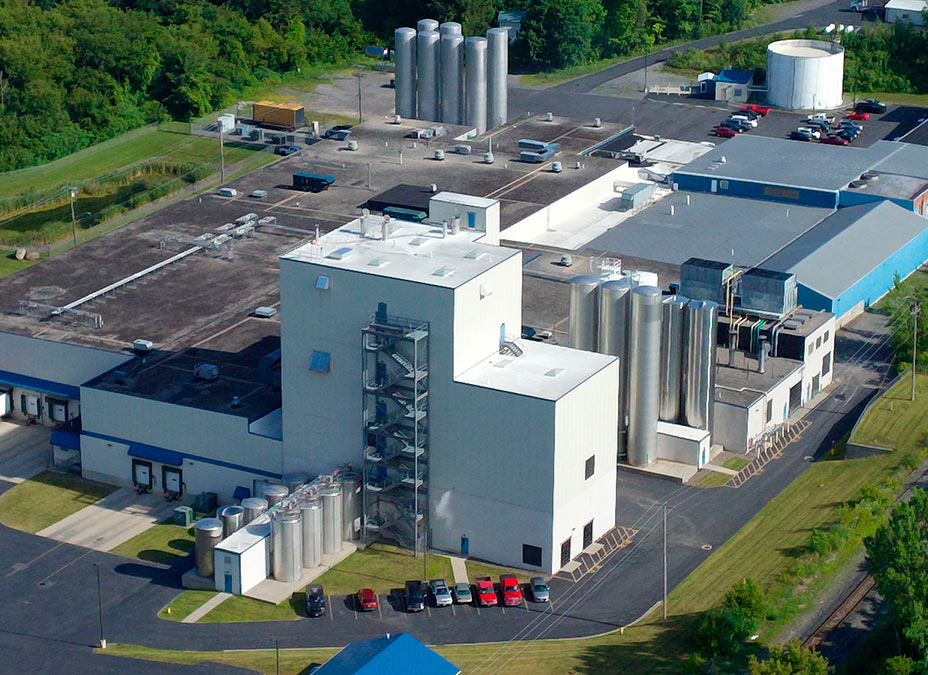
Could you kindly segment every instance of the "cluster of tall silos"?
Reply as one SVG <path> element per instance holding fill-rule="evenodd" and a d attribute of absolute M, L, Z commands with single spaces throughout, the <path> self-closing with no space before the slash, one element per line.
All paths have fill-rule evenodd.
<path fill-rule="evenodd" d="M 716 340 L 718 306 L 715 302 L 690 300 L 678 295 L 665 295 L 656 286 L 638 285 L 630 278 L 604 279 L 590 275 L 580 275 L 570 281 L 569 347 L 617 356 L 620 360 L 618 453 L 634 466 L 647 466 L 657 458 L 657 424 L 659 420 L 712 431 L 716 360 Z"/>
<path fill-rule="evenodd" d="M 505 28 L 490 28 L 485 37 L 463 37 L 461 24 L 454 22 L 439 23 L 432 19 L 421 19 L 416 29 L 404 27 L 395 29 L 395 113 L 403 117 L 475 127 L 479 134 L 506 121 L 508 113 L 508 57 L 509 31 Z"/>

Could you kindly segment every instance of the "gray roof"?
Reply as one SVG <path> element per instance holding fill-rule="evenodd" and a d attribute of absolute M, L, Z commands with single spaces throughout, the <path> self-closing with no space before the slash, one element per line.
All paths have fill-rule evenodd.
<path fill-rule="evenodd" d="M 764 263 L 765 267 L 795 273 L 798 282 L 830 298 L 835 298 L 888 259 L 893 254 L 925 230 L 928 225 L 924 218 L 889 201 L 882 201 L 874 203 L 840 209 L 811 231 L 807 233 Z"/>
<path fill-rule="evenodd" d="M 900 143 L 876 143 L 867 148 L 836 146 L 814 143 L 804 143 L 791 140 L 740 134 L 674 172 L 681 174 L 696 174 L 736 180 L 743 180 L 795 187 L 804 187 L 828 190 L 839 190 L 883 159 L 896 151 Z M 719 163 L 724 156 L 725 163 Z"/>
<path fill-rule="evenodd" d="M 928 147 L 911 143 L 907 143 L 887 141 L 880 141 L 870 147 L 880 146 L 893 149 L 893 153 L 872 167 L 876 171 L 920 178 L 928 180 Z"/>
<path fill-rule="evenodd" d="M 728 262 L 746 266 L 757 265 L 831 214 L 830 209 L 789 205 L 768 201 L 677 191 L 612 228 L 589 243 L 589 247 L 619 254 L 678 265 L 692 257 Z M 691 204 L 685 204 L 689 195 Z M 670 215 L 671 204 L 675 213 Z"/>
<path fill-rule="evenodd" d="M 19 380 L 18 375 L 72 387 L 78 387 L 106 372 L 116 368 L 134 358 L 130 354 L 107 351 L 58 342 L 6 332 L 0 332 L 0 370 L 12 376 L 4 379 Z"/>

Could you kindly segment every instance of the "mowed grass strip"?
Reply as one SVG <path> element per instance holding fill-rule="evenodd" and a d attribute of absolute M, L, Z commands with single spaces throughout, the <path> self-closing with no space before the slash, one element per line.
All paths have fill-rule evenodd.
<path fill-rule="evenodd" d="M 450 561 L 447 557 L 431 554 L 427 555 L 427 568 L 423 569 L 423 558 L 414 556 L 410 551 L 383 544 L 374 544 L 361 551 L 357 551 L 319 577 L 314 583 L 322 584 L 327 594 L 336 595 L 346 595 L 357 592 L 359 588 L 370 588 L 381 594 L 387 594 L 394 589 L 403 588 L 405 580 L 420 580 L 427 581 L 434 578 L 444 578 L 449 584 L 454 581 Z"/>
<path fill-rule="evenodd" d="M 99 654 L 189 665 L 204 663 L 218 663 L 251 669 L 263 673 L 276 673 L 277 654 L 273 648 L 266 650 L 207 652 L 161 650 L 134 645 L 109 644 L 105 650 L 99 649 L 94 650 Z M 308 672 L 313 665 L 320 665 L 337 653 L 339 649 L 303 649 L 297 650 L 281 649 L 279 653 L 280 675 L 296 675 Z"/>
<path fill-rule="evenodd" d="M 305 594 L 301 591 L 291 595 L 291 597 L 276 605 L 258 600 L 241 596 L 231 596 L 198 620 L 200 623 L 227 622 L 272 621 L 287 621 L 299 619 L 305 617 Z"/>
<path fill-rule="evenodd" d="M 206 602 L 216 595 L 216 591 L 194 590 L 186 590 L 179 595 L 170 603 L 160 610 L 158 616 L 161 618 L 174 621 L 181 621 L 194 611 L 200 607 Z"/>
<path fill-rule="evenodd" d="M 128 557 L 136 558 L 150 562 L 170 564 L 193 552 L 195 545 L 195 536 L 194 527 L 187 528 L 173 524 L 173 520 L 169 518 L 157 524 L 140 534 L 108 551 L 108 552 Z"/>
<path fill-rule="evenodd" d="M 924 442 L 928 428 L 928 407 L 925 400 L 928 396 L 928 376 L 920 375 L 916 376 L 916 399 L 914 403 L 910 400 L 911 390 L 911 377 L 905 374 L 896 385 L 881 398 L 872 404 L 851 441 L 867 445 L 873 445 L 901 451 L 905 453 L 914 451 Z"/>
<path fill-rule="evenodd" d="M 114 491 L 113 487 L 87 481 L 76 475 L 45 471 L 15 486 L 0 496 L 0 522 L 10 527 L 31 533 L 35 533 L 96 502 Z"/>

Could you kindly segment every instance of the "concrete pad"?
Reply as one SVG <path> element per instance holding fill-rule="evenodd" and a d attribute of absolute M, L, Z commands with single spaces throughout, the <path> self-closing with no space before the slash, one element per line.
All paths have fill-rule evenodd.
<path fill-rule="evenodd" d="M 716 465 L 710 463 L 704 465 L 703 468 L 707 470 L 715 472 L 733 476 L 738 474 L 740 472 L 722 466 Z"/>
<path fill-rule="evenodd" d="M 465 560 L 462 558 L 455 556 L 447 556 L 450 560 L 454 579 L 454 583 L 469 583 Z"/>
<path fill-rule="evenodd" d="M 647 467 L 639 467 L 621 463 L 618 465 L 619 469 L 635 473 L 639 473 L 669 480 L 676 482 L 683 483 L 688 481 L 697 473 L 698 469 L 694 466 L 666 460 L 659 459 Z"/>
<path fill-rule="evenodd" d="M 52 451 L 50 443 L 51 429 L 40 425 L 27 425 L 17 422 L 1 421 L 0 426 L 0 480 L 18 484 L 52 466 Z"/>
<path fill-rule="evenodd" d="M 163 496 L 150 493 L 139 495 L 131 488 L 121 488 L 104 498 L 37 533 L 41 536 L 101 551 L 108 551 L 143 532 L 171 515 L 178 502 L 165 500 Z"/>
<path fill-rule="evenodd" d="M 281 582 L 271 578 L 266 579 L 242 595 L 277 605 L 284 601 L 294 593 L 301 590 L 309 583 L 316 579 L 329 569 L 348 557 L 357 550 L 357 546 L 350 542 L 343 542 L 341 552 L 334 554 L 323 554 L 322 563 L 319 567 L 309 568 L 304 568 L 302 576 L 298 581 L 287 583 Z"/>
<path fill-rule="evenodd" d="M 194 623 L 204 616 L 224 601 L 232 596 L 230 593 L 221 592 L 211 598 L 198 608 L 189 614 L 188 616 L 181 620 L 181 623 Z"/>
<path fill-rule="evenodd" d="M 181 584 L 183 588 L 193 590 L 216 590 L 215 585 L 215 581 L 213 577 L 202 577 L 198 575 L 196 566 L 195 566 L 182 575 Z"/>

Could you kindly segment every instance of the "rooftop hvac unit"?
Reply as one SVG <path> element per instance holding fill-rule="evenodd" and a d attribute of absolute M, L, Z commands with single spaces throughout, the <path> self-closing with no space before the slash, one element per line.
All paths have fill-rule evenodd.
<path fill-rule="evenodd" d="M 133 344 L 133 350 L 138 353 L 148 353 L 153 350 L 154 346 L 153 342 L 145 339 L 136 339 Z"/>
<path fill-rule="evenodd" d="M 216 380 L 219 375 L 219 370 L 217 365 L 208 363 L 199 363 L 194 366 L 193 374 L 195 378 L 208 381 Z"/>
<path fill-rule="evenodd" d="M 270 318 L 276 315 L 277 311 L 274 307 L 261 306 L 256 309 L 254 313 L 256 317 L 263 318 Z"/>

